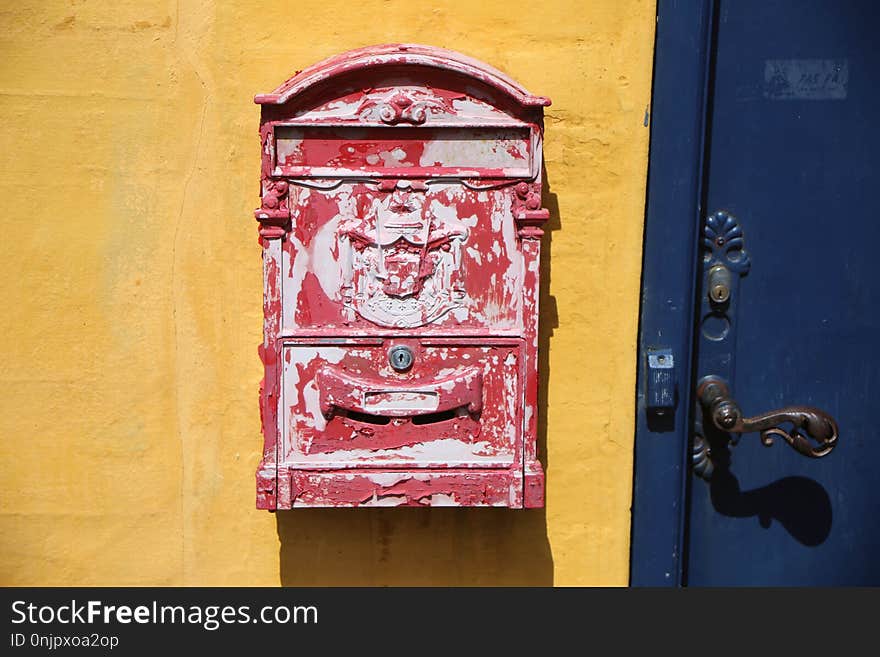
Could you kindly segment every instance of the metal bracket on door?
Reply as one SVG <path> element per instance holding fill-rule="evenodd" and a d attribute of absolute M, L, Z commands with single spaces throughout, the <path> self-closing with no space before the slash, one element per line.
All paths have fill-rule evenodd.
<path fill-rule="evenodd" d="M 762 443 L 767 446 L 771 445 L 775 436 L 781 437 L 798 452 L 809 457 L 826 456 L 836 444 L 838 436 L 837 422 L 830 415 L 819 409 L 803 406 L 787 407 L 746 419 L 731 395 L 730 384 L 734 379 L 735 318 L 738 302 L 740 278 L 748 273 L 750 265 L 742 230 L 735 217 L 723 210 L 707 217 L 703 232 L 703 248 L 704 293 L 701 302 L 697 403 L 692 450 L 692 465 L 695 474 L 709 480 L 718 462 L 712 452 L 738 442 L 740 433 L 760 431 Z M 788 432 L 778 426 L 787 422 L 794 427 Z"/>

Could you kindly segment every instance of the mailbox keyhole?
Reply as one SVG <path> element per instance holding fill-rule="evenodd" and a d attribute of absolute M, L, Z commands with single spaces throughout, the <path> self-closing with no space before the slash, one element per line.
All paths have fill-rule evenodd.
<path fill-rule="evenodd" d="M 407 347 L 403 345 L 398 345 L 389 350 L 389 361 L 391 365 L 396 371 L 401 372 L 408 370 L 412 366 L 414 359 L 412 351 Z"/>

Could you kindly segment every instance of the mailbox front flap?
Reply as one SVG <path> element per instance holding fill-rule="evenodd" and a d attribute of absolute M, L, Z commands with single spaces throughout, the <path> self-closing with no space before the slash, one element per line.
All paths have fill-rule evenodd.
<path fill-rule="evenodd" d="M 409 345 L 415 354 L 413 364 L 407 372 L 396 371 L 388 361 L 389 343 L 358 340 L 329 345 L 303 341 L 285 344 L 283 357 L 284 449 L 284 461 L 295 465 L 325 468 L 354 467 L 510 467 L 518 454 L 522 410 L 517 400 L 522 396 L 520 341 L 487 340 L 488 344 L 466 346 L 450 340 L 427 341 L 399 340 L 390 342 Z"/>

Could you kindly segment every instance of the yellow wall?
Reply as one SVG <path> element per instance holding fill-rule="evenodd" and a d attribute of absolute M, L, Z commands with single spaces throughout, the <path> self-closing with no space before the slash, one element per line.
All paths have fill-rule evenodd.
<path fill-rule="evenodd" d="M 655 6 L 650 0 L 593 0 L 413 2 L 409 0 L 189 1 L 21 1 L 0 8 L 0 191 L 4 205 L 0 251 L 0 584 L 40 585 L 509 584 L 627 584 L 632 471 L 635 357 L 648 130 L 643 123 L 649 100 Z M 553 98 L 547 113 L 545 147 L 552 231 L 544 241 L 550 268 L 542 308 L 543 377 L 542 458 L 547 466 L 547 511 L 456 509 L 305 510 L 274 515 L 254 510 L 254 473 L 261 449 L 257 393 L 260 376 L 261 266 L 253 209 L 258 203 L 259 147 L 254 93 L 269 91 L 299 68 L 351 47 L 406 40 L 457 49 L 500 68 L 533 92 Z"/>

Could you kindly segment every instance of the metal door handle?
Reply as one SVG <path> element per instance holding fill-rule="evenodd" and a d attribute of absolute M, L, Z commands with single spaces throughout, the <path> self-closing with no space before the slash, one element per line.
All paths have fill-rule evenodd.
<path fill-rule="evenodd" d="M 702 379 L 698 385 L 697 396 L 704 411 L 704 418 L 708 416 L 715 427 L 724 432 L 739 433 L 760 432 L 762 443 L 766 446 L 772 445 L 775 437 L 781 437 L 800 454 L 814 458 L 823 457 L 832 451 L 838 441 L 838 425 L 834 418 L 820 409 L 808 406 L 789 406 L 753 417 L 746 418 L 731 396 L 727 385 L 720 377 L 709 376 Z M 789 431 L 782 429 L 779 425 L 788 422 L 794 427 Z"/>

